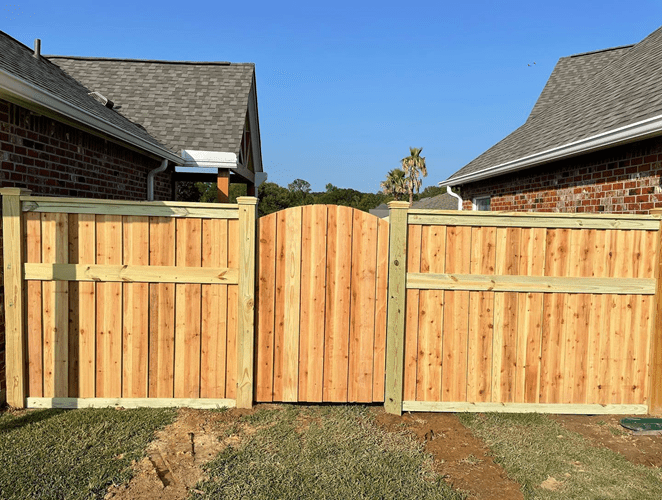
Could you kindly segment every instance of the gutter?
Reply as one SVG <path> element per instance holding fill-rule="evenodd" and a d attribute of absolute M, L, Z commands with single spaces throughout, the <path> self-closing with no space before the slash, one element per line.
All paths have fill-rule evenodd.
<path fill-rule="evenodd" d="M 162 162 L 161 166 L 156 168 L 152 170 L 148 173 L 147 182 L 147 201 L 154 201 L 154 194 L 155 178 L 158 174 L 166 171 L 168 166 L 168 160 L 164 159 Z"/>
<path fill-rule="evenodd" d="M 662 115 L 621 127 L 586 138 L 518 159 L 491 167 L 482 170 L 451 178 L 438 183 L 439 187 L 450 186 L 456 186 L 489 178 L 525 169 L 529 167 L 554 161 L 610 147 L 640 140 L 659 135 L 662 130 Z"/>
<path fill-rule="evenodd" d="M 91 127 L 119 140 L 132 145 L 161 158 L 177 164 L 182 164 L 184 160 L 172 152 L 149 142 L 140 137 L 98 117 L 88 111 L 78 107 L 44 90 L 39 87 L 4 70 L 0 69 L 0 86 L 9 93 L 45 107 L 66 117 Z"/>

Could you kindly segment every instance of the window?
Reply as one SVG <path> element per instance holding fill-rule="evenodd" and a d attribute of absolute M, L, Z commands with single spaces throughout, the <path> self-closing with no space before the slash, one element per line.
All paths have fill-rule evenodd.
<path fill-rule="evenodd" d="M 485 197 L 475 198 L 473 201 L 473 209 L 477 211 L 490 211 L 490 197 L 488 196 L 489 197 Z"/>

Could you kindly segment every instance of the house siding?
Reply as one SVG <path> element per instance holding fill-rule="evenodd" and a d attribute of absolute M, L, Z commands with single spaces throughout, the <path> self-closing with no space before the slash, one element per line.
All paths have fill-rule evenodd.
<path fill-rule="evenodd" d="M 580 213 L 584 212 L 625 213 L 647 214 L 653 208 L 662 208 L 662 138 L 654 138 L 543 165 L 519 172 L 464 185 L 461 190 L 464 210 L 471 210 L 473 198 L 491 195 L 490 210 L 495 211 L 528 211 Z"/>
<path fill-rule="evenodd" d="M 147 175 L 149 171 L 159 166 L 160 162 L 145 155 L 92 134 L 35 113 L 27 109 L 0 99 L 0 187 L 22 187 L 32 190 L 32 194 L 50 196 L 85 197 L 109 199 L 145 200 L 147 192 Z M 4 281 L 0 279 L 0 390 L 5 390 L 5 350 Z M 155 186 L 155 199 L 160 200 L 172 199 L 172 180 L 170 172 L 157 176 Z M 0 233 L 0 263 L 2 263 L 2 242 Z"/>

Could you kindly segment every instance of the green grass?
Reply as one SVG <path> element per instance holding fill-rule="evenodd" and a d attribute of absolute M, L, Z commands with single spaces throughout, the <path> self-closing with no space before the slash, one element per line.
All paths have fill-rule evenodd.
<path fill-rule="evenodd" d="M 423 453 L 422 446 L 409 436 L 401 433 L 387 433 L 378 428 L 366 408 L 354 406 L 308 407 L 287 406 L 280 409 L 261 410 L 242 419 L 243 439 L 237 447 L 229 447 L 205 467 L 209 479 L 196 487 L 206 493 L 204 498 L 298 499 L 303 498 L 328 499 L 383 499 L 406 498 L 463 500 L 464 495 L 451 489 L 433 469 L 431 457 Z"/>
<path fill-rule="evenodd" d="M 28 412 L 18 416 L 7 413 L 0 415 L 0 499 L 84 499 L 103 498 L 109 485 L 122 483 L 131 478 L 131 462 L 143 456 L 146 445 L 153 437 L 155 431 L 174 420 L 175 412 L 171 410 L 140 409 L 119 411 L 114 409 L 84 409 L 80 410 L 45 410 Z"/>
<path fill-rule="evenodd" d="M 543 415 L 533 414 L 461 414 L 458 418 L 489 446 L 496 461 L 502 465 L 511 477 L 520 483 L 526 499 L 588 499 L 648 500 L 662 498 L 662 477 L 659 470 L 632 464 L 620 455 L 605 448 L 593 446 L 579 434 L 567 430 L 558 423 Z M 562 483 L 556 491 L 541 489 L 540 484 L 550 476 Z"/>

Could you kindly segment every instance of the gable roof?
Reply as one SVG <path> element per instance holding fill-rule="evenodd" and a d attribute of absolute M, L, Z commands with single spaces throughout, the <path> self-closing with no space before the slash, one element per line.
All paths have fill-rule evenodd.
<path fill-rule="evenodd" d="M 89 95 L 89 90 L 57 66 L 43 57 L 34 57 L 34 51 L 0 30 L 0 95 L 5 94 L 43 106 L 76 121 L 161 157 L 181 163 L 180 159 L 144 129 L 135 123 L 102 104 Z"/>
<path fill-rule="evenodd" d="M 579 55 L 572 61 L 561 60 L 554 80 L 548 83 L 528 120 L 511 134 L 458 171 L 439 185 L 458 185 L 542 164 L 547 162 L 657 135 L 662 134 L 662 63 L 662 27 L 634 46 L 617 48 L 613 51 Z"/>
<path fill-rule="evenodd" d="M 255 95 L 255 68 L 253 63 L 204 62 L 187 62 L 81 57 L 48 56 L 50 60 L 75 78 L 120 106 L 119 112 L 131 119 L 142 124 L 151 134 L 175 151 L 186 149 L 239 153 L 251 92 Z M 259 130 L 252 133 L 259 139 Z"/>

